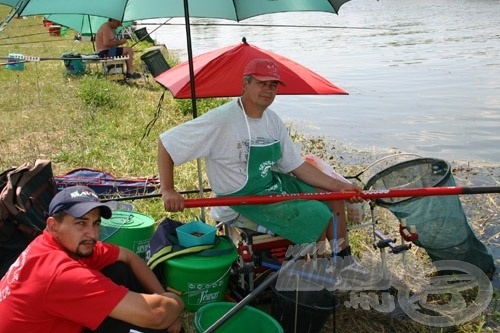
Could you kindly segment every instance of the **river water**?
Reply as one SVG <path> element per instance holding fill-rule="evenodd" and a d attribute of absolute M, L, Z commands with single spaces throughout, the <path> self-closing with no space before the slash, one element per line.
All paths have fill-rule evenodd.
<path fill-rule="evenodd" d="M 500 0 L 418 0 L 352 0 L 341 7 L 339 15 L 327 13 L 283 13 L 260 16 L 237 23 L 225 20 L 192 19 L 192 46 L 194 56 L 221 47 L 238 44 L 244 36 L 249 43 L 290 58 L 317 72 L 348 92 L 349 96 L 278 96 L 272 108 L 286 121 L 308 133 L 322 135 L 348 145 L 379 150 L 394 148 L 406 152 L 449 160 L 482 160 L 500 163 Z M 146 25 L 153 38 L 174 50 L 178 50 L 182 61 L 187 59 L 186 37 L 182 19 L 176 18 L 153 32 L 155 25 Z M 317 28 L 309 27 L 278 27 L 281 25 L 322 26 Z M 157 19 L 143 23 L 163 23 L 167 19 Z"/>

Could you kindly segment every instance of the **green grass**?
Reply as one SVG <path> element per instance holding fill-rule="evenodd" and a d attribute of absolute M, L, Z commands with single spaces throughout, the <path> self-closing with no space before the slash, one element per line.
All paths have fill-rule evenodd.
<path fill-rule="evenodd" d="M 0 138 L 0 166 L 1 170 L 40 158 L 51 159 L 55 175 L 59 175 L 73 169 L 82 167 L 103 170 L 117 177 L 142 177 L 157 175 L 156 154 L 158 135 L 169 128 L 191 118 L 190 104 L 185 101 L 174 101 L 167 90 L 163 103 L 159 104 L 164 89 L 150 77 L 148 82 L 142 79 L 130 84 L 122 84 L 103 79 L 99 66 L 87 65 L 87 74 L 79 76 L 67 75 L 62 60 L 53 60 L 66 52 L 93 53 L 91 42 L 73 42 L 74 31 L 68 30 L 67 36 L 50 36 L 42 24 L 42 17 L 30 17 L 26 19 L 14 19 L 0 34 L 0 55 L 4 57 L 12 53 L 42 58 L 40 62 L 26 62 L 24 71 L 13 71 L 0 66 L 2 90 L 0 98 L 2 134 Z M 177 176 L 177 190 L 189 190 L 198 188 L 197 172 L 193 162 L 179 168 Z M 157 220 L 165 216 L 160 199 L 138 199 L 133 203 L 141 210 L 146 211 Z M 136 52 L 134 64 L 136 71 L 142 71 L 140 54 L 149 44 L 142 42 L 133 48 Z M 199 210 L 191 209 L 182 214 L 171 214 L 173 218 L 187 220 L 199 215 Z M 198 102 L 199 114 L 220 102 L 216 100 Z M 147 126 L 154 117 L 157 111 L 161 115 L 146 136 Z M 167 59 L 170 64 L 178 62 L 176 56 Z M 0 17 L 4 18 L 6 11 L 2 10 Z M 0 61 L 5 64 L 6 59 Z"/>
<path fill-rule="evenodd" d="M 30 17 L 25 19 L 14 19 L 0 34 L 0 56 L 5 57 L 11 53 L 15 53 L 43 58 L 38 62 L 26 62 L 24 71 L 11 71 L 0 65 L 0 123 L 1 127 L 0 144 L 0 171 L 42 158 L 51 160 L 55 175 L 60 175 L 74 169 L 83 167 L 107 171 L 117 177 L 145 177 L 158 175 L 156 156 L 158 134 L 192 118 L 190 100 L 175 101 L 167 90 L 161 105 L 159 101 L 165 89 L 150 78 L 148 83 L 139 79 L 131 84 L 121 84 L 104 79 L 97 66 L 88 66 L 86 75 L 79 76 L 67 75 L 62 61 L 48 58 L 58 58 L 66 52 L 92 53 L 92 44 L 88 42 L 73 42 L 74 31 L 68 30 L 67 36 L 50 36 L 42 24 L 42 17 Z M 412 322 L 401 322 L 375 311 L 367 311 L 338 309 L 336 328 L 343 332 L 499 332 L 499 320 L 498 291 L 494 296 L 494 305 L 481 316 L 469 323 L 449 329 L 434 329 Z M 370 149 L 345 150 L 340 146 L 329 142 L 324 138 L 306 138 L 291 128 L 291 135 L 306 153 L 313 153 L 331 163 L 336 170 L 346 175 L 353 175 L 377 158 Z M 151 216 L 157 221 L 167 216 L 182 221 L 188 221 L 198 218 L 200 209 L 188 209 L 181 213 L 166 213 L 159 198 L 134 200 L 136 210 Z M 198 189 L 198 175 L 195 161 L 177 168 L 175 176 L 178 191 Z M 350 236 L 357 249 L 370 249 L 370 235 L 364 232 L 353 232 Z M 199 114 L 225 101 L 218 99 L 198 100 Z M 150 45 L 143 42 L 134 47 L 136 54 L 134 63 L 137 71 L 141 70 L 140 54 Z M 498 199 L 490 196 L 481 203 L 485 209 L 498 210 Z M 149 134 L 145 136 L 146 128 L 159 110 L 160 114 Z M 191 314 L 186 314 L 185 323 L 188 332 L 193 331 Z M 168 61 L 172 65 L 178 62 L 174 51 L 170 50 Z M 0 20 L 9 12 L 6 7 L 0 6 Z M 208 187 L 206 177 L 202 176 L 203 186 Z M 465 173 L 465 180 L 469 181 L 471 174 Z M 478 205 L 477 200 L 469 205 Z M 419 251 L 415 256 L 423 256 Z M 0 59 L 1 64 L 7 59 Z"/>

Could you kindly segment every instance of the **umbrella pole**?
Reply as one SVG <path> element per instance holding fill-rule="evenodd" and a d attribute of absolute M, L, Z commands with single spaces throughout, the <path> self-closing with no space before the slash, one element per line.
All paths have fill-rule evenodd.
<path fill-rule="evenodd" d="M 189 72 L 191 85 L 191 97 L 193 113 L 193 118 L 197 118 L 196 92 L 195 91 L 195 79 L 193 65 L 193 59 L 192 44 L 190 27 L 189 10 L 188 0 L 184 0 L 184 4 L 185 24 L 186 30 L 187 48 L 188 54 Z M 200 193 L 200 196 L 203 196 L 202 176 L 201 169 L 201 163 L 200 159 L 197 159 L 198 177 Z M 205 222 L 205 208 L 201 206 L 201 220 Z"/>
<path fill-rule="evenodd" d="M 197 117 L 196 95 L 195 88 L 195 78 L 194 74 L 193 61 L 192 44 L 190 27 L 189 10 L 188 0 L 184 0 L 185 22 L 186 31 L 187 47 L 188 55 L 189 71 L 191 86 L 191 97 L 193 112 L 193 118 Z"/>
<path fill-rule="evenodd" d="M 95 43 L 95 39 L 93 35 L 92 26 L 90 18 L 90 15 L 86 16 L 88 17 L 89 24 L 90 34 L 91 39 L 94 53 L 96 52 Z"/>

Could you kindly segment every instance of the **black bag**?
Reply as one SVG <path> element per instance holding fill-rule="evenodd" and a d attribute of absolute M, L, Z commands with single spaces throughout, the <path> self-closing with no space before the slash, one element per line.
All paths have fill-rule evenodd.
<path fill-rule="evenodd" d="M 0 276 L 3 276 L 10 265 L 32 240 L 42 232 L 46 225 L 46 218 L 45 214 L 48 210 L 50 202 L 57 192 L 57 187 L 54 181 L 51 163 L 49 160 L 36 160 L 34 166 L 26 163 L 17 168 L 7 170 L 0 175 Z"/>

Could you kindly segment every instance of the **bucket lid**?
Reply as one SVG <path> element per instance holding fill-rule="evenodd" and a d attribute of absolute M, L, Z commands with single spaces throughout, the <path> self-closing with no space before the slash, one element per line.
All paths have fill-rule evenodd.
<path fill-rule="evenodd" d="M 236 260 L 237 256 L 236 248 L 233 243 L 229 240 L 223 237 L 218 237 L 218 241 L 217 245 L 209 250 L 225 250 L 234 249 L 229 252 L 222 255 L 206 256 L 197 255 L 196 253 L 189 255 L 185 255 L 177 257 L 174 257 L 166 261 L 167 265 L 171 265 L 179 268 L 183 268 L 190 269 L 193 267 L 203 267 L 208 266 L 212 267 L 214 264 L 214 259 L 217 263 L 217 265 L 226 266 L 232 264 Z"/>
<path fill-rule="evenodd" d="M 110 219 L 102 219 L 101 226 L 116 228 L 125 228 L 129 229 L 142 228 L 150 226 L 154 224 L 154 219 L 147 215 L 136 212 L 118 210 L 114 210 Z"/>

